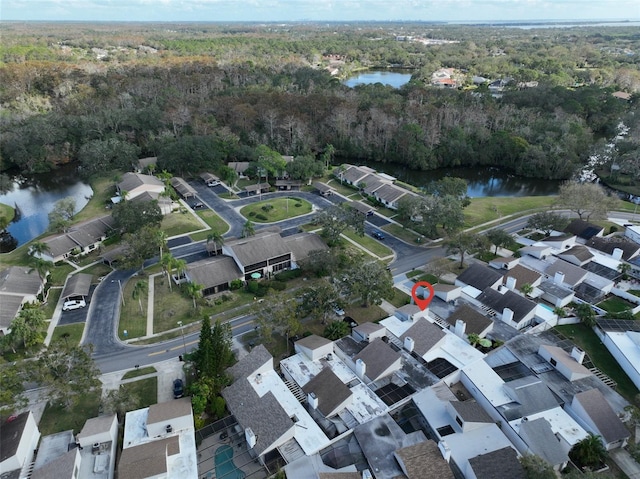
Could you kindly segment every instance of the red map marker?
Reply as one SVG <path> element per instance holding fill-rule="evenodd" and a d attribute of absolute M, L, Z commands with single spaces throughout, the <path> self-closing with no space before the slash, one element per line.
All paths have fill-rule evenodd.
<path fill-rule="evenodd" d="M 413 300 L 418 307 L 423 311 L 428 307 L 433 298 L 435 293 L 433 287 L 429 282 L 423 281 L 419 281 L 414 284 L 411 292 Z M 417 289 L 422 287 L 429 291 L 429 296 L 423 299 L 417 295 Z"/>

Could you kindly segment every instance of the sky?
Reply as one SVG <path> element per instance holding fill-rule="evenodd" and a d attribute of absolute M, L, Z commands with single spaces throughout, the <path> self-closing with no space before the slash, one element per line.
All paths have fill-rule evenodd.
<path fill-rule="evenodd" d="M 227 22 L 231 21 L 272 22 L 315 21 L 425 21 L 470 22 L 528 20 L 640 20 L 640 0 L 634 0 L 0 0 L 0 20 L 85 21 L 164 21 Z"/>

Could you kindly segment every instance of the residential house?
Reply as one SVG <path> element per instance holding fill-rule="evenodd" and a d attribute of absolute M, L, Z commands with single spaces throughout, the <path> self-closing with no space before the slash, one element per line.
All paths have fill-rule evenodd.
<path fill-rule="evenodd" d="M 201 260 L 188 264 L 185 274 L 187 281 L 198 284 L 202 286 L 201 295 L 207 296 L 229 290 L 233 281 L 238 280 L 244 281 L 244 275 L 233 258 L 228 256 L 217 256 L 212 258 Z"/>
<path fill-rule="evenodd" d="M 470 305 L 465 303 L 457 307 L 446 320 L 449 325 L 449 330 L 453 332 L 459 337 L 466 340 L 468 334 L 476 334 L 480 337 L 483 338 L 493 330 L 494 321 Z"/>
<path fill-rule="evenodd" d="M 569 410 L 582 426 L 588 431 L 600 437 L 604 447 L 608 450 L 625 447 L 630 436 L 630 432 L 613 410 L 600 390 L 595 388 L 575 394 L 571 403 Z"/>
<path fill-rule="evenodd" d="M 541 284 L 542 280 L 542 275 L 535 271 L 522 265 L 516 265 L 505 273 L 503 278 L 504 280 L 503 285 L 508 289 L 514 291 L 521 289 L 525 285 L 529 285 L 535 288 Z"/>
<path fill-rule="evenodd" d="M 312 254 L 319 251 L 325 251 L 329 249 L 327 245 L 319 235 L 312 233 L 307 233 L 303 232 L 283 237 L 282 239 L 288 249 L 290 249 L 292 255 L 291 268 L 295 269 L 299 267 L 300 263 L 306 259 Z"/>
<path fill-rule="evenodd" d="M 359 201 L 348 201 L 347 206 L 352 208 L 364 215 L 369 216 L 373 214 L 375 210 L 376 209 L 371 206 L 366 204 Z"/>
<path fill-rule="evenodd" d="M 632 260 L 640 255 L 640 245 L 623 237 L 603 238 L 595 236 L 590 239 L 586 244 L 589 247 L 609 255 L 614 259 L 628 261 Z"/>
<path fill-rule="evenodd" d="M 520 330 L 533 324 L 536 311 L 536 303 L 510 290 L 500 292 L 491 288 L 487 288 L 475 299 L 480 303 L 494 312 L 500 320 L 517 329 Z"/>
<path fill-rule="evenodd" d="M 169 180 L 171 184 L 176 191 L 181 197 L 186 199 L 195 197 L 197 194 L 196 190 L 190 185 L 181 177 L 173 177 Z"/>
<path fill-rule="evenodd" d="M 455 279 L 455 284 L 458 286 L 470 286 L 479 292 L 491 287 L 495 289 L 502 283 L 503 276 L 493 268 L 477 263 L 473 263 Z"/>
<path fill-rule="evenodd" d="M 406 321 L 416 321 L 419 317 L 424 316 L 428 313 L 428 309 L 424 311 L 414 304 L 407 304 L 400 307 L 395 310 L 394 315 L 400 319 Z M 425 293 L 421 292 L 418 294 L 422 295 Z"/>
<path fill-rule="evenodd" d="M 446 302 L 453 302 L 461 296 L 462 290 L 461 286 L 455 285 L 451 285 L 443 283 L 437 283 L 432 285 L 434 290 L 434 296 Z"/>
<path fill-rule="evenodd" d="M 326 197 L 331 196 L 334 192 L 333 188 L 332 188 L 326 184 L 319 182 L 314 182 L 313 185 L 318 191 L 320 195 Z"/>
<path fill-rule="evenodd" d="M 359 378 L 366 382 L 373 382 L 390 375 L 401 368 L 401 356 L 388 344 L 381 339 L 376 339 L 370 343 L 361 351 L 353 357 L 354 369 Z"/>
<path fill-rule="evenodd" d="M 510 270 L 519 264 L 519 258 L 511 257 L 497 257 L 489 262 L 489 266 L 499 270 Z"/>
<path fill-rule="evenodd" d="M 66 233 L 46 238 L 42 241 L 47 245 L 48 250 L 37 255 L 41 258 L 56 263 L 63 260 L 68 259 L 75 255 L 82 255 L 87 254 L 99 248 L 102 243 L 114 230 L 114 220 L 111 214 L 82 223 L 74 225 Z"/>
<path fill-rule="evenodd" d="M 618 325 L 603 321 L 598 321 L 598 328 L 596 328 L 596 332 L 603 344 L 609 351 L 634 384 L 640 389 L 640 328 L 632 321 L 623 328 Z"/>
<path fill-rule="evenodd" d="M 346 164 L 341 168 L 334 168 L 334 175 L 340 179 L 341 183 L 343 182 L 355 187 L 357 187 L 366 176 L 375 173 L 375 170 L 368 167 L 350 165 Z"/>
<path fill-rule="evenodd" d="M 547 361 L 561 374 L 570 381 L 586 378 L 593 375 L 591 371 L 581 364 L 584 359 L 585 353 L 575 346 L 570 354 L 560 347 L 548 345 L 540 345 L 538 354 Z"/>
<path fill-rule="evenodd" d="M 333 351 L 333 341 L 317 335 L 312 334 L 295 342 L 295 349 L 296 353 L 302 353 L 312 361 L 316 361 L 331 355 Z"/>
<path fill-rule="evenodd" d="M 152 405 L 150 407 L 128 412 L 125 418 L 123 448 L 118 466 L 118 478 L 123 479 L 169 478 L 178 477 L 189 479 L 197 479 L 198 475 L 194 424 L 190 398 L 187 397 Z"/>
<path fill-rule="evenodd" d="M 573 289 L 579 284 L 585 280 L 588 274 L 588 272 L 580 267 L 562 260 L 557 260 L 547 266 L 544 272 L 547 276 L 552 277 L 558 285 L 567 287 Z"/>
<path fill-rule="evenodd" d="M 543 244 L 560 251 L 571 248 L 576 242 L 576 236 L 571 234 L 562 235 L 550 236 L 540 241 Z"/>
<path fill-rule="evenodd" d="M 170 214 L 174 208 L 174 204 L 170 197 L 163 196 L 159 193 L 146 191 L 136 196 L 131 201 L 135 203 L 139 203 L 141 209 L 144 208 L 144 204 L 152 201 L 156 202 L 162 214 L 165 215 Z"/>
<path fill-rule="evenodd" d="M 301 388 L 307 396 L 307 402 L 312 409 L 316 409 L 321 412 L 324 417 L 329 418 L 334 416 L 344 409 L 351 403 L 353 394 L 351 390 L 333 371 L 330 367 L 326 367 Z"/>
<path fill-rule="evenodd" d="M 121 181 L 116 186 L 120 197 L 125 197 L 128 201 L 145 192 L 150 192 L 159 194 L 165 192 L 165 186 L 163 182 L 154 176 L 137 173 L 126 172 L 123 176 Z"/>
<path fill-rule="evenodd" d="M 573 219 L 569 224 L 563 231 L 569 234 L 574 235 L 583 240 L 587 241 L 595 237 L 602 237 L 604 232 L 604 228 L 598 225 L 579 219 Z"/>
<path fill-rule="evenodd" d="M 561 308 L 566 306 L 574 300 L 575 294 L 573 290 L 563 285 L 561 281 L 559 282 L 553 279 L 544 282 L 539 285 L 538 288 L 542 293 L 540 298 L 548 302 L 555 307 Z"/>
<path fill-rule="evenodd" d="M 442 452 L 436 443 L 430 440 L 426 440 L 416 444 L 403 447 L 396 450 L 393 454 L 401 469 L 405 476 L 410 479 L 431 478 L 453 479 L 454 477 L 451 469 L 447 464 L 447 460 L 442 456 Z"/>
<path fill-rule="evenodd" d="M 526 474 L 523 467 L 518 458 L 518 452 L 510 446 L 490 452 L 479 455 L 473 458 L 469 459 L 469 468 L 466 473 L 465 477 L 471 479 L 501 479 L 507 477 L 511 479 L 526 479 Z"/>
<path fill-rule="evenodd" d="M 40 277 L 38 272 L 30 268 L 19 266 L 12 266 L 0 271 L 0 332 L 5 335 L 10 331 L 11 323 L 19 313 L 24 304 L 38 302 L 38 297 L 43 291 L 45 283 Z"/>
<path fill-rule="evenodd" d="M 250 162 L 230 162 L 226 165 L 236 172 L 240 178 L 244 178 L 245 176 L 244 174 L 246 170 L 250 168 Z"/>
<path fill-rule="evenodd" d="M 31 478 L 38 479 L 76 479 L 80 477 L 81 456 L 80 450 L 75 442 L 72 429 L 62 432 L 42 437 L 39 445 L 32 472 Z"/>
<path fill-rule="evenodd" d="M 431 85 L 433 86 L 445 88 L 457 88 L 459 85 L 458 81 L 456 78 L 456 70 L 453 68 L 441 68 L 433 73 L 431 77 Z"/>
<path fill-rule="evenodd" d="M 369 322 L 365 322 L 352 329 L 351 335 L 354 340 L 359 342 L 363 341 L 369 343 L 377 339 L 381 339 L 385 337 L 387 333 L 386 329 L 383 325 L 376 323 Z"/>
<path fill-rule="evenodd" d="M 633 226 L 626 226 L 625 229 L 625 237 L 634 242 L 638 244 L 640 244 L 640 226 L 636 226 L 632 225 Z"/>
<path fill-rule="evenodd" d="M 15 478 L 27 477 L 27 469 L 31 463 L 40 438 L 40 432 L 31 411 L 27 411 L 15 416 L 10 416 L 2 425 L 0 439 L 0 475 Z"/>
<path fill-rule="evenodd" d="M 149 172 L 151 168 L 155 168 L 157 165 L 157 157 L 146 157 L 139 160 L 133 165 L 136 173 L 145 173 Z"/>
<path fill-rule="evenodd" d="M 236 264 L 247 280 L 250 279 L 252 274 L 258 274 L 262 277 L 267 277 L 274 273 L 291 268 L 292 264 L 292 254 L 290 249 L 282 239 L 279 233 L 271 232 L 264 232 L 245 238 L 226 242 L 222 247 L 223 254 L 232 257 Z"/>
<path fill-rule="evenodd" d="M 558 255 L 559 258 L 570 263 L 575 265 L 581 267 L 585 265 L 591 261 L 594 257 L 590 250 L 586 246 L 580 245 L 575 245 L 569 249 L 562 252 Z"/>
<path fill-rule="evenodd" d="M 522 256 L 527 255 L 537 259 L 544 260 L 552 254 L 552 249 L 550 246 L 542 245 L 532 245 L 530 246 L 525 246 L 519 250 Z"/>
<path fill-rule="evenodd" d="M 403 188 L 390 184 L 386 184 L 375 190 L 373 194 L 374 198 L 387 207 L 394 210 L 398 209 L 398 201 L 406 195 L 415 195 L 415 194 Z"/>

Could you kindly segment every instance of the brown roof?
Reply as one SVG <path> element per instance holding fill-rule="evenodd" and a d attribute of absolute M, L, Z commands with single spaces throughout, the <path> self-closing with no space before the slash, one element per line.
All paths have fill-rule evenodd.
<path fill-rule="evenodd" d="M 188 264 L 187 269 L 187 273 L 189 277 L 194 283 L 202 285 L 204 289 L 220 285 L 229 283 L 234 280 L 243 278 L 243 274 L 239 269 L 235 261 L 229 256 L 222 255 L 209 259 L 205 259 Z"/>
<path fill-rule="evenodd" d="M 532 285 L 540 279 L 542 275 L 535 271 L 519 264 L 506 272 L 504 276 L 505 280 L 504 282 L 506 285 L 506 278 L 511 277 L 516 278 L 516 288 L 522 287 L 524 284 L 528 284 Z"/>
<path fill-rule="evenodd" d="M 589 250 L 586 246 L 576 245 L 571 248 L 562 252 L 562 253 L 557 256 L 563 257 L 561 256 L 572 256 L 579 260 L 580 262 L 584 262 L 592 259 L 594 256 Z"/>
<path fill-rule="evenodd" d="M 580 373 L 588 375 L 592 374 L 586 367 L 576 361 L 568 352 L 561 348 L 556 346 L 546 345 L 540 345 L 540 349 L 546 349 L 550 353 L 551 357 L 560 363 L 564 365 L 573 372 Z"/>
<path fill-rule="evenodd" d="M 477 478 L 484 479 L 502 479 L 506 478 L 513 479 L 526 479 L 526 475 L 522 466 L 518 458 L 518 453 L 511 447 L 508 446 L 501 449 L 484 454 L 479 455 L 468 460 Z"/>
<path fill-rule="evenodd" d="M 285 243 L 279 233 L 268 232 L 259 234 L 246 238 L 227 242 L 224 247 L 231 249 L 237 258 L 244 267 L 291 253 L 291 251 Z"/>
<path fill-rule="evenodd" d="M 219 177 L 211 173 L 207 172 L 204 172 L 200 174 L 200 177 L 206 182 L 214 181 L 218 181 L 219 179 Z"/>
<path fill-rule="evenodd" d="M 69 477 L 73 477 L 76 457 L 79 453 L 78 449 L 73 449 L 68 451 L 62 455 L 53 459 L 37 469 L 35 469 L 30 477 L 33 479 L 57 479 Z"/>
<path fill-rule="evenodd" d="M 336 407 L 352 396 L 352 392 L 337 376 L 330 367 L 326 367 L 301 388 L 307 394 L 314 393 L 318 400 L 318 408 L 323 415 L 328 416 L 333 412 Z"/>
<path fill-rule="evenodd" d="M 24 432 L 30 411 L 27 411 L 11 419 L 7 419 L 2 425 L 1 429 L 2 433 L 0 436 L 0 463 L 10 458 L 16 454 L 19 445 Z"/>
<path fill-rule="evenodd" d="M 123 449 L 118 467 L 118 477 L 121 479 L 141 479 L 167 473 L 167 456 L 179 453 L 179 436 L 176 435 L 163 439 L 142 444 L 132 447 Z"/>
<path fill-rule="evenodd" d="M 399 449 L 394 452 L 399 461 L 401 461 L 407 473 L 408 479 L 431 479 L 435 478 L 442 479 L 454 479 L 454 476 L 448 463 L 444 459 L 436 443 L 430 439 L 417 444 Z"/>
<path fill-rule="evenodd" d="M 382 339 L 378 338 L 365 347 L 363 350 L 354 357 L 354 361 L 361 359 L 366 365 L 365 375 L 372 380 L 378 379 L 380 375 L 396 362 L 401 357 L 399 353 L 395 351 L 386 343 Z"/>
<path fill-rule="evenodd" d="M 407 337 L 411 337 L 415 341 L 414 352 L 422 357 L 435 346 L 439 341 L 445 337 L 446 333 L 439 327 L 425 319 L 418 319 L 400 338 L 403 342 Z"/>
<path fill-rule="evenodd" d="M 488 423 L 494 422 L 491 418 L 479 404 L 475 401 L 450 401 L 450 403 L 457 413 L 465 422 Z"/>
<path fill-rule="evenodd" d="M 162 403 L 150 405 L 147 420 L 147 424 L 165 423 L 164 422 L 172 419 L 191 415 L 192 411 L 191 400 L 189 396 L 182 398 Z"/>
<path fill-rule="evenodd" d="M 77 434 L 77 438 L 88 437 L 93 435 L 102 433 L 110 431 L 113 421 L 117 419 L 115 414 L 110 415 L 105 415 L 87 419 L 80 433 Z"/>
<path fill-rule="evenodd" d="M 607 443 L 613 442 L 630 437 L 630 433 L 613 410 L 599 389 L 594 388 L 586 391 L 581 392 L 575 395 L 573 400 L 580 403 L 595 425 L 598 429 L 597 433 L 601 435 Z"/>
<path fill-rule="evenodd" d="M 385 328 L 384 326 L 377 323 L 368 322 L 364 322 L 353 329 L 353 331 L 360 333 L 364 336 L 378 331 Z"/>
<path fill-rule="evenodd" d="M 296 341 L 296 345 L 312 350 L 318 349 L 331 343 L 332 340 L 313 334 Z"/>
<path fill-rule="evenodd" d="M 454 310 L 450 316 L 445 320 L 454 327 L 457 320 L 463 320 L 466 324 L 465 330 L 466 334 L 472 334 L 470 333 L 480 334 L 491 325 L 493 321 L 480 312 L 469 305 L 463 304 Z"/>

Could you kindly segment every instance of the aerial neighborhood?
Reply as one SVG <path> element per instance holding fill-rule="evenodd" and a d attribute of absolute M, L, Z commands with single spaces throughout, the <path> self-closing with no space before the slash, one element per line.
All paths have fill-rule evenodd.
<path fill-rule="evenodd" d="M 589 25 L 552 31 L 504 27 L 399 25 L 205 24 L 171 24 L 46 26 L 40 36 L 27 24 L 6 24 L 12 43 L 0 50 L 1 155 L 0 200 L 0 479 L 578 479 L 640 478 L 640 224 L 637 155 L 640 150 L 636 32 L 623 24 L 597 36 Z M 346 86 L 347 76 L 373 74 L 410 76 L 402 86 L 377 83 Z"/>

